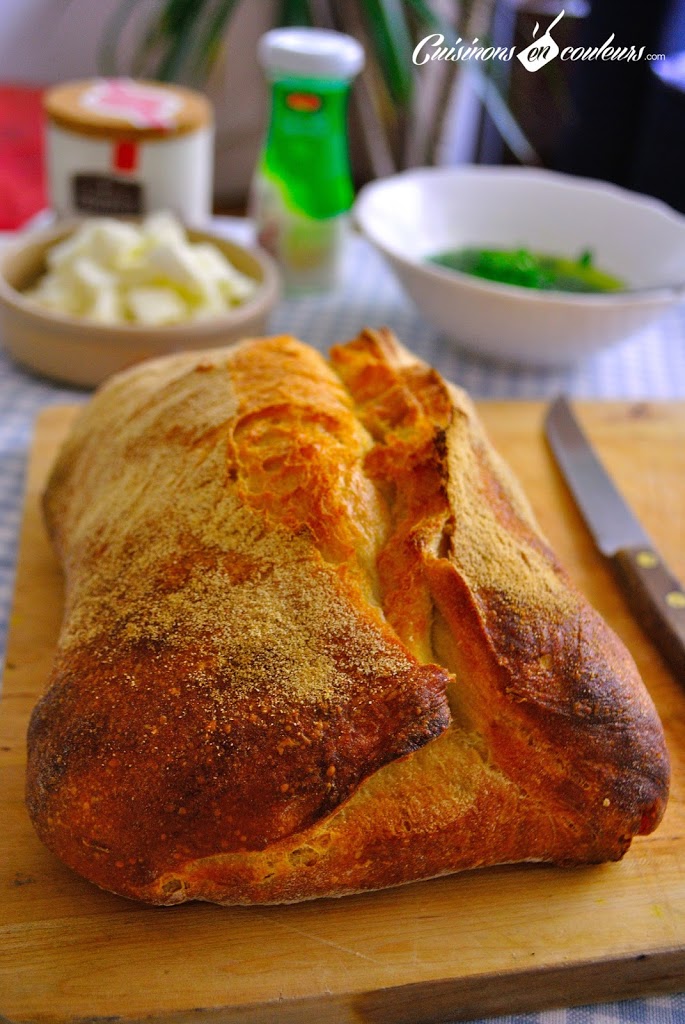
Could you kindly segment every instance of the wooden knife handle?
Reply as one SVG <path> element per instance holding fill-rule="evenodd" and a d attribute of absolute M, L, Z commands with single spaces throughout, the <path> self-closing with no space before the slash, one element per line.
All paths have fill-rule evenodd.
<path fill-rule="evenodd" d="M 685 588 L 670 572 L 657 552 L 650 547 L 637 546 L 620 550 L 611 559 L 627 600 L 644 631 L 648 634 L 679 681 L 685 684 Z"/>

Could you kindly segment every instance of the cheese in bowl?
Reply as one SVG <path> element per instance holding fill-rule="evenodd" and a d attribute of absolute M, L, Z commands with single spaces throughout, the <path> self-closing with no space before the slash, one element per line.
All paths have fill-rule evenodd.
<path fill-rule="evenodd" d="M 258 247 L 241 244 L 221 233 L 182 226 L 168 214 L 156 213 L 139 222 L 99 218 L 58 223 L 45 230 L 27 232 L 5 247 L 0 254 L 0 339 L 7 353 L 23 367 L 65 383 L 83 387 L 97 386 L 112 374 L 142 360 L 184 350 L 210 349 L 247 337 L 264 335 L 280 292 L 280 276 L 272 259 Z"/>
<path fill-rule="evenodd" d="M 105 217 L 87 219 L 74 233 L 48 250 L 46 256 L 47 270 L 24 295 L 47 309 L 108 324 L 135 323 L 155 326 L 217 316 L 246 301 L 255 292 L 257 281 L 238 270 L 217 245 L 209 241 L 190 241 L 184 228 L 170 213 L 160 212 L 149 216 L 139 224 Z"/>

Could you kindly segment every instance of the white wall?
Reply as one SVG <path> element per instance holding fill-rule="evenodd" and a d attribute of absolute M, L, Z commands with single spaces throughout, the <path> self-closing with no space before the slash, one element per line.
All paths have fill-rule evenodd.
<path fill-rule="evenodd" d="M 89 77 L 98 73 L 98 54 L 106 24 L 122 0 L 0 0 L 0 79 L 5 82 L 43 85 L 76 78 Z M 266 89 L 254 56 L 258 38 L 272 23 L 275 0 L 243 0 L 234 17 L 227 37 L 224 58 L 206 88 L 215 106 L 217 129 L 215 180 L 217 196 L 231 200 L 242 195 L 249 180 L 263 131 L 266 107 Z M 157 6 L 153 0 L 146 0 L 124 33 L 119 72 L 126 75 L 134 34 L 140 30 L 144 14 Z"/>

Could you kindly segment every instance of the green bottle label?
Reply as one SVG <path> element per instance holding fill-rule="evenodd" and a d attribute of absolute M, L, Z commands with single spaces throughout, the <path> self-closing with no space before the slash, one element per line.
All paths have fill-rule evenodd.
<path fill-rule="evenodd" d="M 339 276 L 341 256 L 348 221 L 347 212 L 352 205 L 354 196 L 349 165 L 346 125 L 349 82 L 343 81 L 286 78 L 272 83 L 272 107 L 268 133 L 252 184 L 251 205 L 259 243 L 275 257 L 281 269 L 287 291 L 322 290 L 333 286 Z"/>
<path fill-rule="evenodd" d="M 272 104 L 270 124 L 259 171 L 279 190 L 286 209 L 317 219 L 333 217 L 350 209 L 353 201 L 353 194 L 348 153 L 346 123 L 349 83 L 340 81 L 288 78 L 272 82 Z"/>

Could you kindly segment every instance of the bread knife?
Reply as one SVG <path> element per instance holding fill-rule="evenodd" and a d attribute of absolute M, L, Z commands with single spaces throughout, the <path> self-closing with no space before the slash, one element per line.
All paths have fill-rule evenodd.
<path fill-rule="evenodd" d="M 545 418 L 545 434 L 553 455 L 597 548 L 610 563 L 631 610 L 679 681 L 685 683 L 685 589 L 669 569 L 644 529 L 617 489 L 577 421 L 567 399 L 561 395 L 550 405 Z"/>

